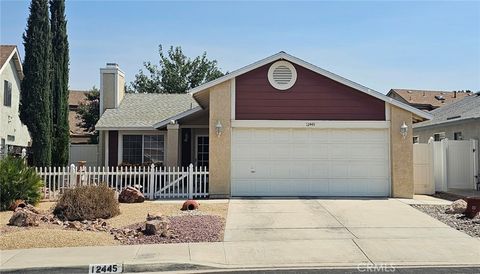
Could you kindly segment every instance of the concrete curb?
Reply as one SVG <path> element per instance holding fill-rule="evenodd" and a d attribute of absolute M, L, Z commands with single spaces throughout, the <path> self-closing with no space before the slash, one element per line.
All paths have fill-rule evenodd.
<path fill-rule="evenodd" d="M 242 267 L 236 266 L 199 264 L 191 263 L 166 263 L 144 262 L 135 263 L 127 262 L 122 263 L 124 273 L 137 273 L 160 272 L 174 272 L 178 271 L 195 273 L 195 271 L 230 272 L 243 272 L 268 270 L 271 271 L 275 270 L 279 271 L 298 270 L 319 270 L 319 269 L 336 271 L 343 270 L 357 270 L 357 265 L 348 265 L 322 264 L 318 265 L 310 264 L 294 266 L 295 265 L 278 267 L 270 266 L 261 267 L 249 266 Z M 89 272 L 88 265 L 73 265 L 71 266 L 54 266 L 19 268 L 0 268 L 0 273 L 5 274 L 15 274 L 19 273 L 26 274 L 41 274 L 45 273 L 60 274 L 66 273 L 77 274 L 84 274 Z M 397 270 L 404 270 L 400 273 L 409 273 L 407 269 L 414 270 L 418 270 L 410 273 L 422 273 L 421 269 L 429 270 L 465 269 L 466 273 L 475 273 L 480 267 L 480 265 L 458 265 L 452 264 L 428 265 L 417 265 L 412 264 L 408 265 L 395 265 Z"/>

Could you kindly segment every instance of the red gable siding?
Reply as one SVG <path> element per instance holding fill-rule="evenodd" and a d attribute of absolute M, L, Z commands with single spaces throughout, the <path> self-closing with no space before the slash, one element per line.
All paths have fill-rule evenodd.
<path fill-rule="evenodd" d="M 385 120 L 385 102 L 379 99 L 325 77 L 303 67 L 294 64 L 297 71 L 297 81 L 293 87 L 285 91 L 277 90 L 270 85 L 267 75 L 271 63 L 236 77 L 235 112 L 236 120 Z"/>

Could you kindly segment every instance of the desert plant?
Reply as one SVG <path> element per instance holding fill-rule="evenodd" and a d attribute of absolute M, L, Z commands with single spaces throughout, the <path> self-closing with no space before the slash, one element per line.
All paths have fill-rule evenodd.
<path fill-rule="evenodd" d="M 99 184 L 101 185 L 78 186 L 74 188 L 66 190 L 59 200 L 55 205 L 54 214 L 62 219 L 66 219 L 70 221 L 93 220 L 98 218 L 107 219 L 115 216 L 120 213 L 119 204 L 116 198 L 115 191 L 107 186 L 106 184 Z"/>
<path fill-rule="evenodd" d="M 0 161 L 0 210 L 7 210 L 15 200 L 20 199 L 34 205 L 41 199 L 41 190 L 43 183 L 40 176 L 36 173 L 34 169 L 26 165 L 23 159 L 10 156 L 8 156 Z"/>

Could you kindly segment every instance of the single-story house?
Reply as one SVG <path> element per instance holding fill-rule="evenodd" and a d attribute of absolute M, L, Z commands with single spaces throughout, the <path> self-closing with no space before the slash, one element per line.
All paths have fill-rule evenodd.
<path fill-rule="evenodd" d="M 21 121 L 19 115 L 20 93 L 21 88 L 20 84 L 24 76 L 21 62 L 17 47 L 14 45 L 0 45 L 0 156 L 7 153 L 12 154 L 21 155 L 23 148 L 28 148 L 31 144 L 31 138 L 27 127 Z"/>
<path fill-rule="evenodd" d="M 102 114 L 96 128 L 101 134 L 101 145 L 105 165 L 156 163 L 168 166 L 180 166 L 190 164 L 209 167 L 209 197 L 254 196 L 374 196 L 413 197 L 413 158 L 412 123 L 430 119 L 432 115 L 306 62 L 284 52 L 280 52 L 190 90 L 187 94 L 124 94 L 124 74 L 115 63 L 101 69 L 100 109 Z"/>
<path fill-rule="evenodd" d="M 480 92 L 477 92 L 465 97 L 461 100 L 455 102 L 446 106 L 432 111 L 433 118 L 430 120 L 415 124 L 413 127 L 413 143 L 427 143 L 432 136 L 435 142 L 446 138 L 450 140 L 470 140 L 472 139 L 480 141 Z M 478 165 L 478 174 L 480 174 L 480 165 Z M 480 156 L 476 161 L 480 163 Z"/>
<path fill-rule="evenodd" d="M 466 92 L 431 90 L 402 89 L 391 89 L 386 95 L 390 97 L 399 101 L 410 105 L 421 110 L 430 111 L 447 105 L 454 102 L 462 99 L 467 96 L 471 95 L 473 93 Z"/>

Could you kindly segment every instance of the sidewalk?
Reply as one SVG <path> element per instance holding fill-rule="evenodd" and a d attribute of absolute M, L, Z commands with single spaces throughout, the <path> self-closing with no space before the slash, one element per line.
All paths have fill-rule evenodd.
<path fill-rule="evenodd" d="M 286 267 L 356 267 L 360 264 L 391 264 L 395 266 L 448 266 L 480 266 L 480 240 L 472 238 L 458 238 L 454 239 L 418 239 L 414 241 L 402 239 L 344 239 L 297 241 L 233 242 L 148 245 L 89 247 L 33 249 L 0 251 L 1 263 L 0 272 L 4 273 L 22 270 L 22 273 L 28 272 L 87 273 L 89 264 L 114 263 L 122 263 L 124 272 L 139 272 L 231 268 Z M 449 250 L 447 254 L 438 250 Z"/>

